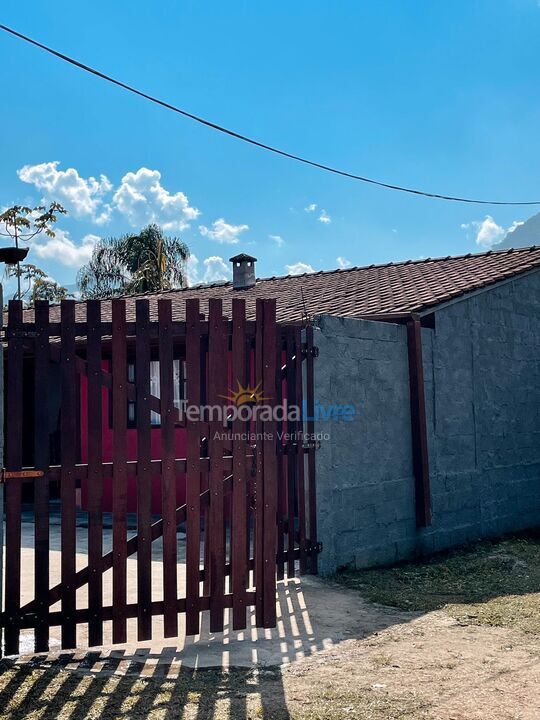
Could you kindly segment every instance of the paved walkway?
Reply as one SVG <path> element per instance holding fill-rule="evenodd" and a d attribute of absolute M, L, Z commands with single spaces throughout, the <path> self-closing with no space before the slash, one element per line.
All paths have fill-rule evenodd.
<path fill-rule="evenodd" d="M 254 624 L 254 611 L 250 609 L 248 630 L 234 633 L 229 627 L 229 611 L 225 611 L 225 629 L 223 633 L 211 634 L 208 628 L 208 614 L 204 612 L 200 636 L 185 637 L 184 616 L 180 615 L 179 638 L 164 639 L 161 618 L 154 618 L 152 642 L 136 643 L 136 618 L 128 621 L 128 644 L 111 647 L 111 622 L 104 623 L 104 646 L 96 649 L 102 663 L 124 673 L 135 666 L 140 673 L 140 664 L 156 665 L 173 667 L 174 673 L 180 667 L 251 667 L 255 665 L 282 665 L 329 648 L 347 638 L 361 637 L 396 621 L 395 612 L 386 621 L 385 614 L 363 603 L 356 594 L 308 576 L 278 583 L 277 596 L 278 621 L 275 629 L 257 629 Z M 33 599 L 34 577 L 33 526 L 32 522 L 23 522 L 22 577 L 22 603 Z M 152 578 L 153 582 L 153 601 L 162 599 L 161 541 L 153 542 Z M 60 579 L 60 528 L 55 524 L 51 529 L 51 586 Z M 77 569 L 87 565 L 86 543 L 87 531 L 82 522 L 77 529 Z M 136 554 L 128 558 L 128 602 L 136 601 Z M 179 589 L 185 585 L 185 536 L 178 534 L 178 575 Z M 88 649 L 87 625 L 78 627 L 77 644 L 79 661 Z M 33 631 L 24 630 L 21 640 L 21 655 L 28 657 L 33 651 Z M 104 603 L 112 604 L 112 570 L 104 574 Z M 50 648 L 53 654 L 60 654 L 60 628 L 51 628 Z M 77 590 L 77 607 L 87 606 L 87 587 Z M 104 534 L 104 550 L 110 549 L 112 531 L 105 529 Z M 61 609 L 59 603 L 52 609 Z"/>

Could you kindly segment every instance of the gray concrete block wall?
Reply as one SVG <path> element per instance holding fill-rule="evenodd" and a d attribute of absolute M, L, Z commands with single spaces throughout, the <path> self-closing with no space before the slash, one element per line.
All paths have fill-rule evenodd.
<path fill-rule="evenodd" d="M 321 403 L 355 403 L 358 415 L 353 423 L 317 423 L 317 430 L 330 432 L 330 438 L 316 454 L 319 539 L 324 543 L 320 563 L 321 573 L 329 573 L 344 565 L 363 567 L 391 563 L 419 552 L 429 553 L 476 539 L 540 525 L 540 272 L 507 283 L 437 311 L 435 330 L 424 328 L 422 333 L 433 517 L 431 528 L 417 530 L 415 522 L 406 330 L 405 326 L 329 316 L 318 317 L 315 341 L 321 353 L 315 363 L 315 399 Z"/>
<path fill-rule="evenodd" d="M 320 404 L 354 403 L 357 411 L 356 419 L 349 423 L 320 422 L 315 429 L 330 433 L 330 440 L 323 442 L 316 455 L 317 473 L 318 537 L 323 543 L 323 551 L 319 558 L 321 573 L 328 573 L 345 564 L 367 565 L 389 563 L 408 555 L 414 547 L 415 519 L 412 467 L 406 331 L 404 326 L 328 316 L 318 317 L 314 340 L 319 349 L 319 356 L 315 363 L 315 398 Z"/>
<path fill-rule="evenodd" d="M 419 547 L 428 551 L 438 550 L 458 543 L 540 525 L 540 272 L 511 281 L 437 311 L 435 317 L 435 330 L 429 343 L 423 340 L 425 376 L 431 374 L 428 419 L 433 515 L 433 526 L 420 534 Z"/>

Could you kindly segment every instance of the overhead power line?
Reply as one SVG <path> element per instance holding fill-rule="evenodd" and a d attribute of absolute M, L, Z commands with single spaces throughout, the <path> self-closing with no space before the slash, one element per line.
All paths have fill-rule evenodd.
<path fill-rule="evenodd" d="M 191 113 L 129 85 L 29 37 L 5 25 L 0 24 L 0 29 L 78 68 L 158 105 L 224 134 L 273 153 L 321 170 L 351 179 L 388 189 L 425 197 L 464 203 L 485 205 L 520 206 L 540 205 L 540 201 L 502 201 L 478 199 L 446 195 L 407 187 L 380 181 L 320 163 L 275 147 L 249 137 Z"/>

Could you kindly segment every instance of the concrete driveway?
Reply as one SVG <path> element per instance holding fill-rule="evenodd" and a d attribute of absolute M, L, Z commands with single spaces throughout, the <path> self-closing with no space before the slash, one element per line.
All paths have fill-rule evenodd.
<path fill-rule="evenodd" d="M 136 619 L 128 620 L 128 644 L 112 647 L 112 622 L 104 623 L 104 646 L 98 649 L 104 658 L 118 658 L 120 666 L 139 661 L 182 665 L 191 668 L 266 665 L 282 665 L 329 648 L 347 638 L 361 637 L 397 621 L 393 610 L 387 619 L 384 613 L 360 601 L 358 595 L 323 582 L 311 576 L 278 582 L 276 596 L 278 621 L 275 629 L 256 629 L 253 609 L 249 611 L 248 628 L 241 632 L 232 632 L 229 622 L 229 610 L 225 611 L 224 633 L 210 634 L 207 613 L 203 613 L 200 635 L 186 638 L 183 615 L 179 615 L 179 637 L 163 639 L 162 619 L 156 616 L 153 621 L 153 641 L 137 643 Z M 22 526 L 23 543 L 22 556 L 22 603 L 33 600 L 34 571 L 33 524 L 28 516 Z M 51 528 L 50 577 L 52 586 L 60 581 L 60 524 L 53 521 Z M 152 575 L 153 601 L 162 599 L 161 539 L 153 543 Z M 77 526 L 77 570 L 87 565 L 87 529 L 82 514 Z M 180 595 L 185 593 L 185 535 L 178 534 L 178 584 Z M 137 572 L 136 554 L 127 561 L 128 587 L 128 602 L 136 602 Z M 21 639 L 21 655 L 33 654 L 33 631 L 24 630 Z M 77 636 L 77 650 L 84 654 L 88 649 L 87 625 L 79 625 Z M 112 604 L 112 569 L 104 573 L 104 604 Z M 52 627 L 49 646 L 52 653 L 60 652 L 60 627 Z M 87 587 L 77 590 L 77 607 L 87 607 Z M 105 552 L 111 549 L 112 531 L 108 527 L 103 532 Z M 51 609 L 60 610 L 59 603 Z"/>

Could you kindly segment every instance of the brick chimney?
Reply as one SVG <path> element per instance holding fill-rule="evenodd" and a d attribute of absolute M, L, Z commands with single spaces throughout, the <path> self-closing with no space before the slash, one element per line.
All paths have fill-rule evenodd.
<path fill-rule="evenodd" d="M 258 259 L 245 253 L 241 253 L 229 259 L 233 266 L 233 289 L 236 290 L 248 289 L 254 286 L 256 282 L 255 269 L 255 264 Z"/>

